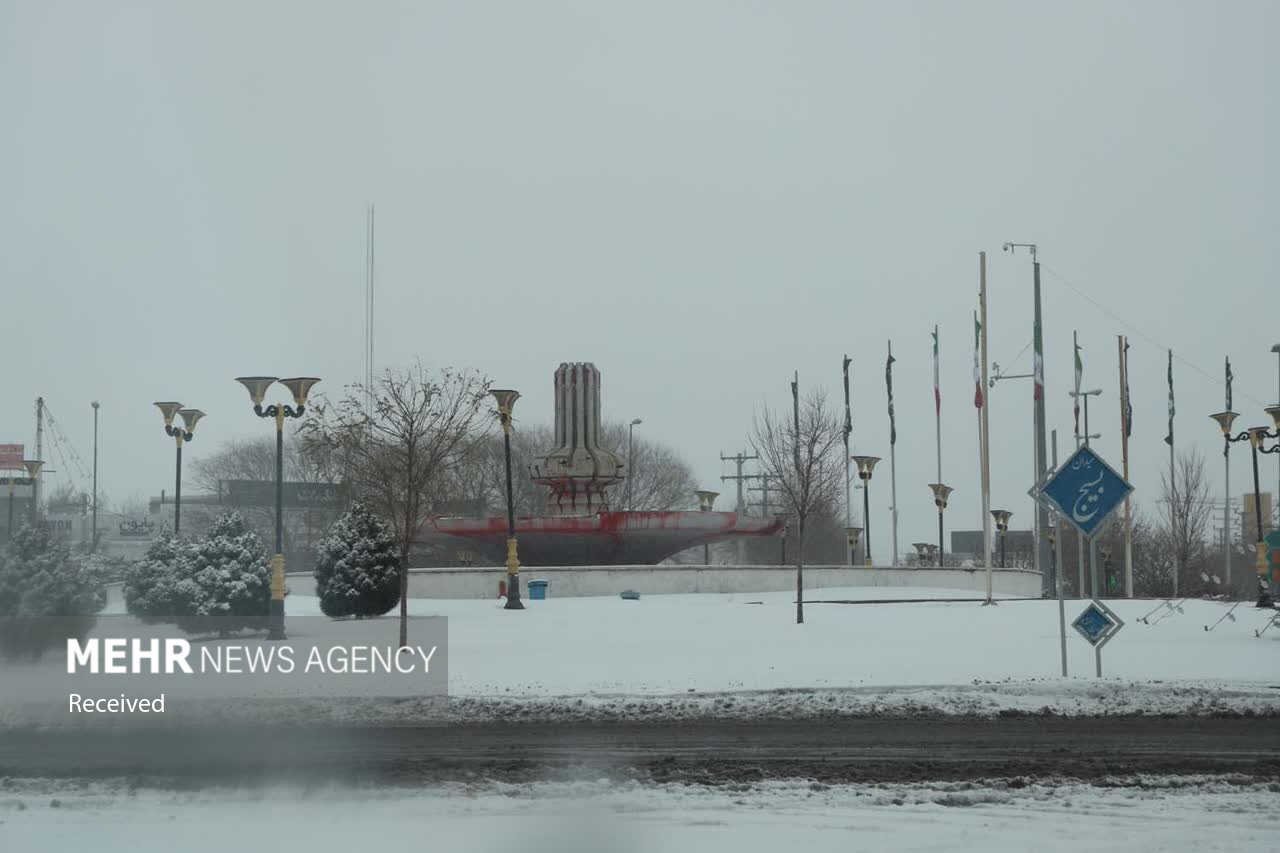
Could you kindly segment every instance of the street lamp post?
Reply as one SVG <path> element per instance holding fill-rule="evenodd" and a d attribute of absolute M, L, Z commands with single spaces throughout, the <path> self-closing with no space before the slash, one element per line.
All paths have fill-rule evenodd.
<path fill-rule="evenodd" d="M 638 418 L 634 418 L 628 426 L 627 469 L 627 475 L 624 510 L 628 511 L 632 511 L 632 484 L 634 480 L 635 471 L 633 449 L 633 439 L 634 427 L 642 424 L 642 419 Z"/>
<path fill-rule="evenodd" d="M 38 494 L 39 478 L 44 462 L 43 460 L 24 460 L 23 464 L 31 481 L 32 491 L 32 500 L 30 514 L 30 524 L 34 527 L 38 522 Z"/>
<path fill-rule="evenodd" d="M 863 536 L 864 540 L 865 564 L 869 567 L 873 566 L 870 541 L 869 490 L 869 485 L 875 464 L 880 461 L 880 457 L 858 455 L 851 457 L 857 466 L 859 479 L 863 481 L 864 511 L 863 515 L 864 527 Z"/>
<path fill-rule="evenodd" d="M 321 380 L 313 377 L 297 377 L 284 379 L 262 376 L 236 377 L 247 390 L 251 398 L 254 413 L 260 417 L 274 419 L 276 427 L 275 551 L 272 558 L 268 641 L 285 641 L 285 559 L 283 553 L 283 451 L 284 441 L 283 426 L 286 418 L 299 418 L 304 415 L 306 402 L 310 389 Z M 281 404 L 262 405 L 267 391 L 275 382 L 283 386 L 292 394 L 295 405 Z"/>
<path fill-rule="evenodd" d="M 1267 449 L 1263 446 L 1265 439 L 1280 438 L 1280 405 L 1266 408 L 1276 427 L 1275 433 L 1268 431 L 1266 427 L 1253 427 L 1236 435 L 1231 434 L 1232 424 L 1239 414 L 1229 411 L 1210 415 L 1219 425 L 1228 444 L 1248 440 L 1252 451 L 1252 468 L 1255 491 L 1254 498 L 1256 533 L 1255 560 L 1259 589 L 1256 607 L 1269 608 L 1274 606 L 1268 576 L 1268 567 L 1261 509 L 1258 454 L 1280 453 L 1280 443 Z"/>
<path fill-rule="evenodd" d="M 14 513 L 15 485 L 15 478 L 12 471 L 8 471 L 8 506 L 6 536 L 6 541 L 11 540 L 13 535 Z"/>
<path fill-rule="evenodd" d="M 698 502 L 700 511 L 705 512 L 712 512 L 715 500 L 720 493 L 714 491 L 699 490 L 695 491 Z M 704 565 L 709 565 L 709 543 L 704 542 Z"/>
<path fill-rule="evenodd" d="M 518 391 L 507 389 L 491 389 L 490 393 L 495 400 L 504 435 L 505 470 L 508 525 L 507 552 L 506 564 L 508 577 L 506 602 L 504 610 L 524 610 L 520 594 L 518 549 L 515 526 L 511 452 L 511 436 L 514 404 L 521 397 Z"/>
<path fill-rule="evenodd" d="M 1277 504 L 1273 508 L 1277 513 L 1277 529 L 1280 529 L 1280 484 L 1278 484 L 1278 489 L 1276 495 Z M 1271 352 L 1276 353 L 1280 359 L 1280 342 L 1272 346 Z M 1278 395 L 1280 394 L 1280 373 L 1278 373 Z M 1277 399 L 1277 406 L 1280 406 L 1280 395 Z M 1280 430 L 1280 421 L 1277 421 L 1278 430 Z M 1231 496 L 1228 495 L 1228 502 Z"/>
<path fill-rule="evenodd" d="M 182 451 L 184 443 L 193 440 L 196 424 L 205 415 L 201 410 L 183 408 L 183 404 L 175 402 L 157 402 L 153 404 L 160 409 L 163 416 L 165 433 L 175 439 L 176 453 L 174 503 L 174 535 L 178 536 L 180 529 L 181 472 L 182 464 Z M 174 426 L 175 415 L 182 416 L 183 426 Z"/>
<path fill-rule="evenodd" d="M 1000 540 L 1000 565 L 1002 569 L 1007 568 L 1006 555 L 1006 543 L 1009 521 L 1013 513 L 1006 510 L 991 510 L 991 514 L 996 522 L 997 528 L 1001 535 Z"/>
<path fill-rule="evenodd" d="M 938 513 L 938 568 L 942 567 L 945 556 L 943 518 L 950 494 L 955 490 L 951 487 L 940 483 L 933 483 L 928 485 L 933 493 Z"/>
<path fill-rule="evenodd" d="M 850 554 L 856 553 L 856 551 L 863 529 L 862 527 L 852 526 L 848 526 L 846 529 L 848 552 Z"/>

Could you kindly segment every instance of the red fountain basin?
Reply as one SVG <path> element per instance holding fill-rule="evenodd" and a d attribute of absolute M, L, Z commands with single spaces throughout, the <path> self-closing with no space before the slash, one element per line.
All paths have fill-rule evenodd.
<path fill-rule="evenodd" d="M 732 512 L 665 511 L 661 512 L 602 512 L 590 516 L 517 518 L 516 526 L 520 564 L 530 566 L 623 565 L 653 565 L 681 551 L 697 546 L 745 536 L 775 536 L 783 530 L 783 522 L 778 519 L 740 517 Z M 432 529 L 423 538 L 436 541 L 450 538 L 466 542 L 474 549 L 497 561 L 505 560 L 507 531 L 506 517 L 484 519 L 436 518 L 431 520 Z"/>

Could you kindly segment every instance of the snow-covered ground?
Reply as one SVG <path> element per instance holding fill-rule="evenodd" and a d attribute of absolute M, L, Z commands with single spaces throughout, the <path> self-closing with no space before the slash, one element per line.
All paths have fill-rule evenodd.
<path fill-rule="evenodd" d="M 775 853 L 780 850 L 830 851 L 959 850 L 1004 851 L 1232 851 L 1275 850 L 1280 832 L 1276 786 L 1229 779 L 1138 778 L 1112 780 L 1105 786 L 1007 782 L 866 786 L 826 786 L 800 782 L 714 788 L 597 783 L 453 786 L 428 790 L 272 789 L 188 792 L 134 791 L 112 783 L 62 783 L 7 780 L 0 784 L 0 850 L 223 853 L 228 849 L 334 851 L 360 850 L 375 842 L 380 848 L 557 853 L 616 851 Z"/>
<path fill-rule="evenodd" d="M 449 686 L 453 716 L 563 715 L 605 718 L 638 714 L 747 716 L 764 711 L 773 714 L 927 712 L 992 714 L 1003 710 L 1081 714 L 1116 713 L 1280 713 L 1280 678 L 1275 676 L 1280 650 L 1280 628 L 1255 638 L 1270 613 L 1244 605 L 1210 632 L 1229 604 L 1188 599 L 1180 612 L 1159 611 L 1146 625 L 1137 621 L 1158 602 L 1118 600 L 1109 604 L 1128 624 L 1104 650 L 1102 681 L 1094 678 L 1094 650 L 1069 627 L 1067 640 L 1070 678 L 1061 679 L 1057 601 L 1006 600 L 995 606 L 935 600 L 965 596 L 955 590 L 819 589 L 806 595 L 805 624 L 795 625 L 793 593 L 671 595 L 628 601 L 616 597 L 531 600 L 523 612 L 504 611 L 499 600 L 410 600 L 411 614 L 449 617 Z M 396 640 L 397 620 L 391 615 L 372 623 L 326 622 L 334 644 L 357 625 L 363 638 L 384 628 L 388 644 Z M 411 718 L 421 711 L 410 701 L 360 709 L 360 719 Z M 289 618 L 319 615 L 317 599 L 294 595 L 286 602 Z M 816 603 L 897 598 L 904 596 L 933 599 L 922 603 Z M 1079 600 L 1066 603 L 1068 624 L 1085 607 Z"/>

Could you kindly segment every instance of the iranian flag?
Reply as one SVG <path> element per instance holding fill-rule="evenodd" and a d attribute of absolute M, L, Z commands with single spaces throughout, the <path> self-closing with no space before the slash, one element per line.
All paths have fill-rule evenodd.
<path fill-rule="evenodd" d="M 935 402 L 936 415 L 940 417 L 941 397 L 940 393 L 939 352 L 939 344 L 938 329 L 936 325 L 932 334 L 933 342 L 933 375 Z"/>
<path fill-rule="evenodd" d="M 975 310 L 974 314 L 975 340 L 973 363 L 973 375 L 975 386 L 974 406 L 978 408 L 983 408 L 984 400 L 980 362 L 980 355 L 982 327 Z"/>
<path fill-rule="evenodd" d="M 1074 349 L 1074 385 L 1076 393 L 1074 399 L 1074 410 L 1075 428 L 1074 433 L 1077 438 L 1080 434 L 1080 427 L 1079 423 L 1080 415 L 1080 390 L 1082 382 L 1083 367 L 1080 355 L 1080 349 L 1077 344 Z"/>
<path fill-rule="evenodd" d="M 1043 357 L 1041 330 L 1037 323 L 1034 332 L 1034 366 L 1033 371 L 1034 393 L 1033 398 L 1037 401 L 1042 400 L 1044 396 Z"/>

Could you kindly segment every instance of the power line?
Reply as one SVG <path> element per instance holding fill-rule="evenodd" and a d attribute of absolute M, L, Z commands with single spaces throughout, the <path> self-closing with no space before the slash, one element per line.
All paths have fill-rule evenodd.
<path fill-rule="evenodd" d="M 1098 310 L 1117 322 L 1126 330 L 1135 334 L 1159 350 L 1170 350 L 1171 348 L 1159 342 L 1094 298 L 1080 289 L 1064 276 L 1052 268 L 1042 264 L 1045 270 L 1077 295 L 1088 302 Z M 1222 376 L 1216 376 L 1182 356 L 1175 353 L 1174 359 L 1216 384 L 1220 382 Z M 1261 401 L 1246 392 L 1240 392 L 1247 398 L 1264 409 L 1268 404 Z"/>

